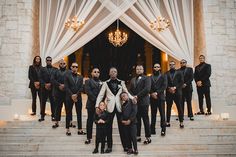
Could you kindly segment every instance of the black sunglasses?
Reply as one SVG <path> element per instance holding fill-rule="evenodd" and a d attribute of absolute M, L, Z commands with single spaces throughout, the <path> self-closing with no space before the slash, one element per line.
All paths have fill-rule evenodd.
<path fill-rule="evenodd" d="M 72 66 L 72 68 L 78 68 L 78 66 Z"/>
<path fill-rule="evenodd" d="M 187 62 L 180 62 L 180 64 L 185 64 Z"/>
<path fill-rule="evenodd" d="M 154 68 L 160 68 L 160 66 L 154 66 Z"/>
<path fill-rule="evenodd" d="M 94 71 L 94 73 L 100 73 L 100 71 Z"/>
<path fill-rule="evenodd" d="M 46 61 L 51 61 L 49 62 L 53 61 L 51 59 L 47 59 Z"/>
<path fill-rule="evenodd" d="M 65 65 L 67 63 L 60 63 L 60 65 Z"/>

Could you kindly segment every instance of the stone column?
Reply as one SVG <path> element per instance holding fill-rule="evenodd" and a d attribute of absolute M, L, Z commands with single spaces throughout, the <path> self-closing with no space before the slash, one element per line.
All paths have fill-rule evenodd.
<path fill-rule="evenodd" d="M 201 0 L 195 0 L 193 1 L 194 9 L 194 66 L 196 66 L 199 62 L 199 60 L 198 59 L 200 54 L 206 55 L 206 46 L 205 35 L 203 11 L 203 1 Z"/>

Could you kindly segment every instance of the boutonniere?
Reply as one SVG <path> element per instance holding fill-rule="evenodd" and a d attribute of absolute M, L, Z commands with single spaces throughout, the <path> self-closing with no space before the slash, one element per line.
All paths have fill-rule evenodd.
<path fill-rule="evenodd" d="M 119 90 L 121 87 L 122 89 L 122 85 L 118 85 Z"/>

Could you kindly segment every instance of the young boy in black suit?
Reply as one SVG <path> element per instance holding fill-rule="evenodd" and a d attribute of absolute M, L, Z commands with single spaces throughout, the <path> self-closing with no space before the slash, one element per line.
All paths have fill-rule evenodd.
<path fill-rule="evenodd" d="M 132 154 L 132 153 L 137 155 L 138 154 L 137 143 L 136 135 L 137 133 L 137 127 L 136 125 L 137 121 L 136 117 L 137 111 L 137 105 L 132 103 L 132 100 L 130 100 L 127 93 L 126 92 L 122 92 L 120 95 L 120 96 L 122 103 L 122 114 L 121 118 L 122 128 L 123 130 L 124 128 L 125 138 L 124 140 L 126 145 L 125 148 L 127 150 L 127 154 Z M 133 149 L 132 147 L 133 144 Z"/>
<path fill-rule="evenodd" d="M 99 143 L 101 143 L 101 154 L 105 153 L 104 152 L 105 144 L 105 139 L 107 135 L 107 126 L 109 117 L 109 113 L 106 110 L 106 104 L 104 102 L 100 102 L 98 108 L 96 108 L 95 120 L 96 128 L 96 143 L 95 141 L 96 145 L 95 148 L 93 152 L 94 154 L 99 152 L 98 151 Z"/>

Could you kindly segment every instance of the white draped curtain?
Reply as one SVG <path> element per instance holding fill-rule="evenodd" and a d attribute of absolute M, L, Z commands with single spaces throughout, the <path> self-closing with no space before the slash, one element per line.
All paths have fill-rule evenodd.
<path fill-rule="evenodd" d="M 193 63 L 193 18 L 193 0 L 114 0 L 40 0 L 40 54 L 43 59 L 47 56 L 51 56 L 55 62 L 72 53 L 87 43 L 112 24 L 115 20 L 119 18 L 129 27 L 146 40 L 156 47 L 177 59 L 186 59 L 191 66 Z M 163 32 L 158 32 L 151 29 L 148 23 L 160 15 L 171 20 L 171 26 Z M 64 26 L 66 19 L 71 18 L 76 14 L 79 20 L 85 20 L 85 24 L 77 33 L 72 30 L 66 30 Z"/>

